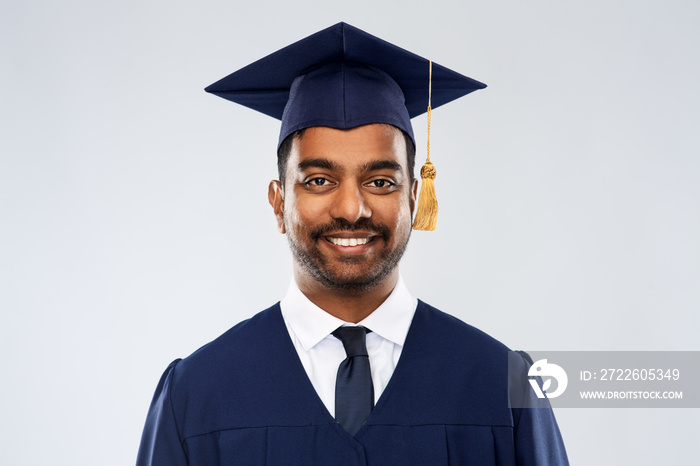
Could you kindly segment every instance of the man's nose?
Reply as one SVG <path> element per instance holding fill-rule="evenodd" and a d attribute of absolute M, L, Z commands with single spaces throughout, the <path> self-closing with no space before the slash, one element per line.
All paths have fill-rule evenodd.
<path fill-rule="evenodd" d="M 339 187 L 337 191 L 331 207 L 330 215 L 334 218 L 342 218 L 351 223 L 357 222 L 360 218 L 370 218 L 372 213 L 361 187 L 350 183 L 345 183 Z"/>

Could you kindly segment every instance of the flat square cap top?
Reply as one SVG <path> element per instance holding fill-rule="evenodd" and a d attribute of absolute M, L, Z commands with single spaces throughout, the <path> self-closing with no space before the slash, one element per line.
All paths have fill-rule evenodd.
<path fill-rule="evenodd" d="M 394 125 L 414 138 L 409 119 L 426 112 L 428 103 L 429 66 L 428 60 L 344 23 L 338 23 L 275 52 L 235 72 L 207 87 L 206 91 L 282 120 L 279 144 L 294 131 L 313 126 L 327 126 L 340 129 L 348 129 L 371 123 L 385 123 Z M 436 64 L 432 63 L 432 108 L 436 108 L 487 85 Z"/>

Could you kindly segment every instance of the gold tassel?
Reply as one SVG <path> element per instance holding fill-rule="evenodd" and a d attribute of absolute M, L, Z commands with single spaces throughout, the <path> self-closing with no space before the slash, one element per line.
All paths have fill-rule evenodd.
<path fill-rule="evenodd" d="M 416 214 L 413 224 L 413 230 L 432 231 L 436 229 L 437 222 L 438 206 L 435 190 L 434 181 L 436 174 L 436 170 L 430 160 L 430 137 L 431 115 L 431 98 L 432 76 L 432 61 L 429 61 L 429 94 L 427 114 L 428 129 L 427 144 L 427 158 L 426 162 L 421 169 L 421 177 L 422 181 Z"/>
<path fill-rule="evenodd" d="M 422 182 L 416 214 L 413 226 L 415 230 L 431 231 L 436 229 L 437 222 L 438 206 L 434 184 L 434 180 L 436 176 L 436 170 L 431 162 L 427 161 L 421 169 L 421 174 Z"/>

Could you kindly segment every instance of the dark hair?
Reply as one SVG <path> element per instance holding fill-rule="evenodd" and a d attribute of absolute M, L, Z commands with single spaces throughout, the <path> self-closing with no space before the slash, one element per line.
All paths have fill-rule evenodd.
<path fill-rule="evenodd" d="M 279 147 L 277 155 L 277 162 L 279 181 L 284 189 L 287 162 L 291 152 L 292 144 L 294 140 L 302 137 L 306 129 L 306 128 L 295 131 L 285 138 Z"/>
<path fill-rule="evenodd" d="M 293 141 L 303 136 L 305 129 L 301 129 L 292 133 L 284 139 L 278 150 L 278 159 L 277 163 L 278 167 L 278 172 L 279 180 L 284 188 L 287 162 L 291 151 Z M 416 152 L 414 143 L 410 136 L 402 130 L 400 130 L 404 137 L 407 153 L 407 166 L 409 174 L 409 181 L 412 183 L 414 179 L 415 155 Z"/>

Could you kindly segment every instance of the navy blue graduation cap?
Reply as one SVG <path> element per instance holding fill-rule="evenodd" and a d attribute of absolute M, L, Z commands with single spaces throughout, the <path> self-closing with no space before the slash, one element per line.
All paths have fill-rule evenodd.
<path fill-rule="evenodd" d="M 406 132 L 415 143 L 410 119 L 486 86 L 482 83 L 455 72 L 344 23 L 338 23 L 271 54 L 231 74 L 207 87 L 206 91 L 283 121 L 277 147 L 294 131 L 315 126 L 324 126 L 340 129 L 349 129 L 372 123 L 390 124 Z M 432 182 L 436 171 L 430 162 L 428 151 L 428 161 L 421 171 L 423 182 L 414 228 L 434 230 L 437 216 L 437 207 Z M 424 225 L 422 209 L 428 208 L 430 220 Z M 426 203 L 429 193 L 424 194 L 426 188 L 432 188 L 432 199 Z"/>

